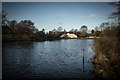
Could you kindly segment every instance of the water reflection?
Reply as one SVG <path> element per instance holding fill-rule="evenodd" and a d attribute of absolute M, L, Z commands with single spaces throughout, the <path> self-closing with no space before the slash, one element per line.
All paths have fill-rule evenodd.
<path fill-rule="evenodd" d="M 16 48 L 14 49 L 21 48 L 33 48 L 33 46 L 34 44 L 30 42 L 22 41 L 24 42 L 4 42 L 2 43 L 2 47 L 7 46 L 9 48 Z M 4 50 L 4 49 L 3 48 L 3 50 Z"/>
<path fill-rule="evenodd" d="M 94 53 L 90 44 L 93 44 L 93 40 L 61 40 L 59 41 L 50 41 L 40 42 L 22 43 L 18 43 L 14 42 L 10 43 L 3 43 L 3 78 L 10 78 L 8 77 L 16 78 L 14 77 L 23 78 L 62 78 L 94 78 L 94 75 L 91 73 L 89 72 L 93 70 L 93 65 L 90 60 L 94 55 Z M 84 52 L 84 61 L 83 58 L 83 48 L 85 49 Z"/>

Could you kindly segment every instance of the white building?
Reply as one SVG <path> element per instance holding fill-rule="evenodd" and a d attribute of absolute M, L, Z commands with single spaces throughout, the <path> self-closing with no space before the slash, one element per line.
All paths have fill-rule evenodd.
<path fill-rule="evenodd" d="M 64 34 L 59 37 L 63 38 L 77 38 L 77 35 L 68 33 L 66 34 Z"/>

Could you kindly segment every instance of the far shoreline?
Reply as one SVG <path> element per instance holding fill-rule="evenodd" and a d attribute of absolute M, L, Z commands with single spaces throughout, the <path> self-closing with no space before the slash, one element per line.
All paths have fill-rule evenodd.
<path fill-rule="evenodd" d="M 66 40 L 83 40 L 92 39 L 93 40 L 98 38 L 69 38 L 67 39 L 62 39 L 50 40 L 37 41 L 31 40 L 2 40 L 2 42 L 40 42 L 49 41 L 53 41 Z"/>

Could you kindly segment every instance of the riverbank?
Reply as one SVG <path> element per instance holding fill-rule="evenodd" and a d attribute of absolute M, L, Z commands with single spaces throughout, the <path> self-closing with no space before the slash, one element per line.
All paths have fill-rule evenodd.
<path fill-rule="evenodd" d="M 120 65 L 119 60 L 120 62 L 120 57 L 119 50 L 120 52 L 119 48 L 120 46 L 118 45 L 119 43 L 120 38 L 115 36 L 114 34 L 114 38 L 112 35 L 112 39 L 110 36 L 104 36 L 99 39 L 95 39 L 94 42 L 95 57 L 94 58 L 92 61 L 93 62 L 95 66 L 94 73 L 99 77 L 105 79 L 112 79 L 119 78 L 120 74 Z"/>

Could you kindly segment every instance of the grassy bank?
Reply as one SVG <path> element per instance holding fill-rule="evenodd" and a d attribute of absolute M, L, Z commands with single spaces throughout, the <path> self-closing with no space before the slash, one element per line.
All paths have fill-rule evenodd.
<path fill-rule="evenodd" d="M 119 46 L 120 42 L 119 43 L 120 39 L 120 26 L 113 26 L 115 27 L 107 28 L 102 32 L 102 34 L 101 38 L 95 40 L 94 43 L 94 47 L 96 55 L 93 61 L 94 64 L 95 62 L 95 74 L 102 78 L 108 79 L 111 78 L 119 78 L 120 74 L 120 61 L 119 63 L 120 59 L 120 44 Z"/>

